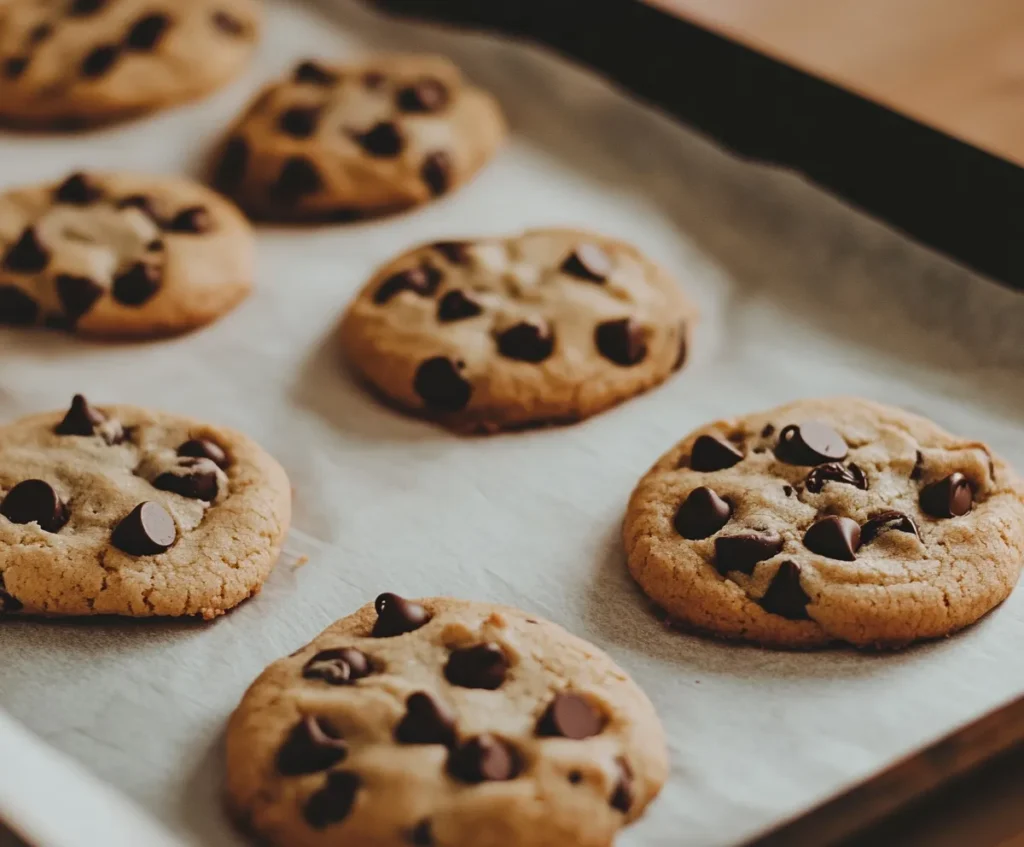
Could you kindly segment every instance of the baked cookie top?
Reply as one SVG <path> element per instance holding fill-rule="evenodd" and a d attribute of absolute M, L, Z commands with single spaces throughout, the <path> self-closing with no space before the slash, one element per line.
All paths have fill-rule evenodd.
<path fill-rule="evenodd" d="M 251 227 L 237 209 L 209 189 L 184 179 L 116 173 L 76 173 L 59 184 L 19 188 L 0 194 L 0 325 L 30 326 L 43 324 L 104 337 L 155 337 L 191 330 L 223 315 L 249 294 L 253 272 L 254 250 Z"/>
<path fill-rule="evenodd" d="M 10 123 L 59 129 L 100 123 L 149 111 L 201 96 L 221 86 L 239 72 L 256 44 L 261 14 L 257 0 L 11 0 L 0 6 L 0 120 Z"/>
<path fill-rule="evenodd" d="M 601 651 L 553 624 L 508 607 L 444 598 L 411 601 L 386 593 L 352 615 L 333 624 L 307 646 L 270 666 L 251 686 L 230 721 L 227 736 L 228 793 L 232 807 L 248 828 L 275 844 L 304 847 L 345 843 L 369 847 L 440 845 L 447 847 L 503 847 L 607 847 L 620 827 L 640 816 L 667 776 L 665 741 L 654 709 L 642 691 Z"/>
<path fill-rule="evenodd" d="M 230 130 L 215 167 L 214 185 L 237 199 L 250 214 L 269 219 L 342 218 L 391 211 L 426 202 L 463 184 L 492 157 L 507 132 L 499 106 L 491 96 L 466 81 L 453 63 L 439 56 L 395 54 L 345 64 L 304 61 L 286 78 L 268 85 Z"/>
<path fill-rule="evenodd" d="M 944 636 L 971 624 L 1005 599 L 1016 584 L 1024 557 L 1024 485 L 1011 469 L 982 443 L 953 436 L 927 420 L 896 408 L 853 398 L 798 401 L 763 413 L 711 423 L 688 436 L 655 464 L 634 491 L 626 517 L 624 534 L 630 570 L 649 596 L 680 623 L 723 636 L 782 646 L 813 646 L 841 640 L 859 646 L 897 647 L 919 639 Z"/>
<path fill-rule="evenodd" d="M 282 467 L 254 442 L 238 432 L 181 417 L 128 406 L 93 407 L 79 394 L 68 411 L 35 415 L 0 428 L 0 613 L 55 615 L 201 616 L 212 619 L 258 591 L 277 558 L 290 521 L 290 488 Z"/>
<path fill-rule="evenodd" d="M 696 311 L 670 276 L 627 242 L 571 229 L 542 229 L 511 237 L 434 243 L 413 249 L 382 268 L 349 306 L 340 328 L 340 339 L 353 366 L 377 389 L 406 409 L 435 418 L 456 429 L 486 431 L 579 420 L 603 410 L 658 383 L 683 364 Z"/>

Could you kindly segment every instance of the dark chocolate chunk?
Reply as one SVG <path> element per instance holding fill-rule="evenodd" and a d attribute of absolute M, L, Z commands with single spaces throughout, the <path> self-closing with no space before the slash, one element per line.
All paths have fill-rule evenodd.
<path fill-rule="evenodd" d="M 186 234 L 203 234 L 213 229 L 213 221 L 212 216 L 206 207 L 198 205 L 184 209 L 175 215 L 167 225 L 167 229 L 172 232 Z"/>
<path fill-rule="evenodd" d="M 130 29 L 125 39 L 125 46 L 130 50 L 148 51 L 154 49 L 164 36 L 171 24 L 171 18 L 165 14 L 153 13 L 140 18 Z"/>
<path fill-rule="evenodd" d="M 29 57 L 21 56 L 16 57 L 11 57 L 5 60 L 3 64 L 3 73 L 6 78 L 11 79 L 15 79 L 21 76 L 27 68 L 30 60 Z"/>
<path fill-rule="evenodd" d="M 851 518 L 839 516 L 828 516 L 817 521 L 806 532 L 803 539 L 804 546 L 811 551 L 832 559 L 847 561 L 854 561 L 861 542 L 861 530 L 859 524 Z"/>
<path fill-rule="evenodd" d="M 124 305 L 136 307 L 144 304 L 158 292 L 162 284 L 162 269 L 151 262 L 139 261 L 114 278 L 112 292 L 115 300 Z"/>
<path fill-rule="evenodd" d="M 455 778 L 463 782 L 474 784 L 487 781 L 504 781 L 513 779 L 518 775 L 521 766 L 517 752 L 506 742 L 490 734 L 482 734 L 465 742 L 450 752 L 447 765 L 449 773 Z"/>
<path fill-rule="evenodd" d="M 874 514 L 861 528 L 861 539 L 862 545 L 867 545 L 884 533 L 895 531 L 911 534 L 920 538 L 918 529 L 911 517 L 901 512 L 894 510 L 887 510 Z"/>
<path fill-rule="evenodd" d="M 348 752 L 348 746 L 342 738 L 341 733 L 325 719 L 308 715 L 296 724 L 278 753 L 276 763 L 278 772 L 285 775 L 297 775 L 313 773 L 326 770 L 344 759 Z"/>
<path fill-rule="evenodd" d="M 606 717 L 599 709 L 583 696 L 569 692 L 558 693 L 538 723 L 537 729 L 538 735 L 567 738 L 577 740 L 588 738 L 600 734 L 606 722 Z"/>
<path fill-rule="evenodd" d="M 783 491 L 785 496 L 790 497 L 795 493 L 795 489 L 791 486 L 787 484 L 783 485 Z"/>
<path fill-rule="evenodd" d="M 459 289 L 453 289 L 445 294 L 441 299 L 438 305 L 437 318 L 440 322 L 452 322 L 474 317 L 482 313 L 482 308 L 476 301 Z"/>
<path fill-rule="evenodd" d="M 830 462 L 816 467 L 809 473 L 805 481 L 805 488 L 812 493 L 820 493 L 825 484 L 829 482 L 850 485 L 865 491 L 868 487 L 866 476 L 859 466 L 852 463 L 847 466 L 837 462 Z"/>
<path fill-rule="evenodd" d="M 499 645 L 492 643 L 486 643 L 475 646 L 454 650 L 451 654 L 445 668 L 445 678 L 454 685 L 467 688 L 494 690 L 500 687 L 504 681 L 509 665 L 506 657 Z"/>
<path fill-rule="evenodd" d="M 336 84 L 340 76 L 335 72 L 325 68 L 317 62 L 306 60 L 296 66 L 293 77 L 295 81 L 321 86 L 330 86 Z"/>
<path fill-rule="evenodd" d="M 3 260 L 3 268 L 11 272 L 22 274 L 29 274 L 41 272 L 48 266 L 51 257 L 49 250 L 41 244 L 34 228 L 26 227 L 16 242 L 7 250 Z"/>
<path fill-rule="evenodd" d="M 446 357 L 434 357 L 423 362 L 419 367 L 414 378 L 414 390 L 422 399 L 427 409 L 440 412 L 458 412 L 468 405 L 472 392 L 472 387 L 468 381 L 461 376 L 459 366 Z"/>
<path fill-rule="evenodd" d="M 87 78 L 97 78 L 107 73 L 119 57 L 120 49 L 118 45 L 107 44 L 98 46 L 92 49 L 83 60 L 80 67 L 80 74 Z"/>
<path fill-rule="evenodd" d="M 789 464 L 802 465 L 817 465 L 829 462 L 841 461 L 848 454 L 848 446 L 842 436 L 831 427 L 823 423 L 815 421 L 809 421 L 798 425 L 793 424 L 785 427 L 781 432 L 774 452 L 778 459 Z"/>
<path fill-rule="evenodd" d="M 107 416 L 91 406 L 83 395 L 77 394 L 73 399 L 68 411 L 62 420 L 55 428 L 55 433 L 61 435 L 93 436 L 96 428 L 107 421 Z"/>
<path fill-rule="evenodd" d="M 203 458 L 209 459 L 223 469 L 229 468 L 230 460 L 222 447 L 210 439 L 197 438 L 184 442 L 177 450 L 177 455 L 182 457 Z"/>
<path fill-rule="evenodd" d="M 361 786 L 361 778 L 355 773 L 344 771 L 333 771 L 328 774 L 324 787 L 312 795 L 305 805 L 303 815 L 308 824 L 315 829 L 323 829 L 333 823 L 338 823 L 347 817 L 355 804 L 358 792 Z"/>
<path fill-rule="evenodd" d="M 31 326 L 37 321 L 40 310 L 39 304 L 28 294 L 18 287 L 11 285 L 0 285 L 0 325 L 17 326 Z"/>
<path fill-rule="evenodd" d="M 416 847 L 433 847 L 434 843 L 431 823 L 428 819 L 424 819 L 417 824 L 409 833 L 409 842 Z"/>
<path fill-rule="evenodd" d="M 57 188 L 54 193 L 54 199 L 60 203 L 83 206 L 92 204 L 102 199 L 104 193 L 102 188 L 97 185 L 85 173 L 77 172 L 66 178 Z"/>
<path fill-rule="evenodd" d="M 939 481 L 931 484 L 922 489 L 920 496 L 920 506 L 925 513 L 935 518 L 947 518 L 965 515 L 971 510 L 973 503 L 973 490 L 967 478 L 961 472 L 955 472 Z"/>
<path fill-rule="evenodd" d="M 800 567 L 790 560 L 781 564 L 767 591 L 760 601 L 760 606 L 767 612 L 792 620 L 810 620 L 806 607 L 810 600 L 800 583 Z"/>
<path fill-rule="evenodd" d="M 66 315 L 74 322 L 88 311 L 102 295 L 104 290 L 98 283 L 88 277 L 59 274 L 55 280 L 56 288 L 59 299 Z"/>
<path fill-rule="evenodd" d="M 454 712 L 444 703 L 429 693 L 420 691 L 412 694 L 406 699 L 406 713 L 395 729 L 395 740 L 402 744 L 439 744 L 447 746 L 454 744 L 456 737 L 455 725 L 456 721 Z"/>
<path fill-rule="evenodd" d="M 777 532 L 768 531 L 764 532 L 747 532 L 734 535 L 721 536 L 715 540 L 715 567 L 723 575 L 731 571 L 738 571 L 748 575 L 752 574 L 757 564 L 778 554 L 782 549 L 784 541 Z"/>
<path fill-rule="evenodd" d="M 135 556 L 145 556 L 163 553 L 173 545 L 177 538 L 177 530 L 172 516 L 159 504 L 152 502 L 142 502 L 117 525 L 112 534 L 112 544 L 122 551 Z"/>
<path fill-rule="evenodd" d="M 218 481 L 216 473 L 212 471 L 192 470 L 191 472 L 180 474 L 169 472 L 162 473 L 152 482 L 155 488 L 175 493 L 187 498 L 211 502 L 216 499 L 218 492 Z"/>
<path fill-rule="evenodd" d="M 247 34 L 249 28 L 245 22 L 239 19 L 229 12 L 222 10 L 218 10 L 213 15 L 212 19 L 215 26 L 220 30 L 226 34 L 237 37 Z"/>
<path fill-rule="evenodd" d="M 244 179 L 250 155 L 249 147 L 246 141 L 239 137 L 233 137 L 225 144 L 213 176 L 213 183 L 218 189 L 228 192 L 236 190 Z"/>
<path fill-rule="evenodd" d="M 385 279 L 374 294 L 374 303 L 383 304 L 402 291 L 409 290 L 423 296 L 432 296 L 436 291 L 442 279 L 442 273 L 429 264 L 424 264 L 400 271 Z"/>
<path fill-rule="evenodd" d="M 371 671 L 371 665 L 366 655 L 360 651 L 353 648 L 335 648 L 319 652 L 308 661 L 302 669 L 302 676 L 307 679 L 320 679 L 331 685 L 347 685 L 369 675 Z"/>
<path fill-rule="evenodd" d="M 646 334 L 642 326 L 629 318 L 605 321 L 595 328 L 595 343 L 598 350 L 606 359 L 620 366 L 627 367 L 643 362 L 647 354 Z"/>
<path fill-rule="evenodd" d="M 383 593 L 376 598 L 375 606 L 378 617 L 372 632 L 372 637 L 393 637 L 419 629 L 431 619 L 430 615 L 422 605 L 413 601 L 405 599 L 393 593 Z"/>
<path fill-rule="evenodd" d="M 284 205 L 293 205 L 299 202 L 303 197 L 319 192 L 323 187 L 323 180 L 317 167 L 308 158 L 301 156 L 295 156 L 288 159 L 283 166 L 275 183 L 271 186 L 270 195 L 273 200 Z"/>
<path fill-rule="evenodd" d="M 542 320 L 535 319 L 527 321 L 522 321 L 499 333 L 496 339 L 498 349 L 501 355 L 510 359 L 533 363 L 539 363 L 550 357 L 554 350 L 555 340 L 550 324 Z"/>
<path fill-rule="evenodd" d="M 566 258 L 561 267 L 562 272 L 590 282 L 602 283 L 606 281 L 611 271 L 611 259 L 603 249 L 597 245 L 588 243 L 580 245 Z"/>
<path fill-rule="evenodd" d="M 691 469 L 700 472 L 712 472 L 732 467 L 743 459 L 743 453 L 729 442 L 714 435 L 705 434 L 698 437 L 692 447 L 689 464 Z"/>
<path fill-rule="evenodd" d="M 47 532 L 56 533 L 66 524 L 70 516 L 69 511 L 52 486 L 42 480 L 30 479 L 19 483 L 11 489 L 0 504 L 0 513 L 14 524 L 38 523 L 41 529 Z"/>
<path fill-rule="evenodd" d="M 421 177 L 433 196 L 439 196 L 447 192 L 452 184 L 452 175 L 453 163 L 450 155 L 444 151 L 436 151 L 427 155 L 423 161 L 420 170 Z"/>
<path fill-rule="evenodd" d="M 691 492 L 680 506 L 674 518 L 674 527 L 684 538 L 695 540 L 706 538 L 716 533 L 729 522 L 732 511 L 731 506 L 712 489 L 705 487 L 699 487 Z"/>
<path fill-rule="evenodd" d="M 404 148 L 405 142 L 397 125 L 391 122 L 381 122 L 364 132 L 353 134 L 353 138 L 363 149 L 369 155 L 382 158 L 392 158 L 398 156 Z"/>
<path fill-rule="evenodd" d="M 84 16 L 92 14 L 98 11 L 106 5 L 107 0 L 73 0 L 68 10 L 68 14 L 72 16 Z"/>
<path fill-rule="evenodd" d="M 282 132 L 293 137 L 303 139 L 308 138 L 315 133 L 322 110 L 319 106 L 310 107 L 293 107 L 288 109 L 281 114 L 278 121 L 278 126 Z"/>
<path fill-rule="evenodd" d="M 445 259 L 453 264 L 461 265 L 467 263 L 470 257 L 468 251 L 469 243 L 461 241 L 439 241 L 430 245 L 432 249 L 440 253 Z"/>
<path fill-rule="evenodd" d="M 449 100 L 449 92 L 444 83 L 434 78 L 422 78 L 415 83 L 399 90 L 396 100 L 399 109 L 406 112 L 419 113 L 427 113 L 439 111 L 445 107 Z"/>
<path fill-rule="evenodd" d="M 630 812 L 635 799 L 632 769 L 624 758 L 620 757 L 616 759 L 619 775 L 609 802 L 612 808 L 624 813 Z"/>

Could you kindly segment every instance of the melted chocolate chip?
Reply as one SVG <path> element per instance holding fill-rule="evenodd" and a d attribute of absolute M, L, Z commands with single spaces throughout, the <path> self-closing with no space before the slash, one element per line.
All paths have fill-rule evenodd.
<path fill-rule="evenodd" d="M 112 293 L 115 300 L 124 305 L 134 307 L 141 306 L 157 294 L 162 284 L 162 272 L 159 267 L 149 262 L 139 261 L 114 278 Z"/>
<path fill-rule="evenodd" d="M 294 205 L 307 196 L 319 192 L 323 187 L 323 180 L 317 167 L 308 159 L 302 156 L 295 156 L 288 159 L 283 166 L 277 179 L 270 190 L 271 198 L 276 202 L 286 205 Z"/>
<path fill-rule="evenodd" d="M 594 244 L 581 244 L 565 260 L 560 268 L 562 272 L 590 282 L 602 283 L 606 281 L 611 271 L 611 259 L 602 248 Z"/>
<path fill-rule="evenodd" d="M 474 317 L 482 313 L 482 308 L 476 301 L 459 289 L 454 289 L 446 293 L 441 299 L 438 305 L 437 318 L 440 322 L 452 322 Z"/>
<path fill-rule="evenodd" d="M 540 320 L 531 320 L 518 323 L 501 332 L 496 338 L 498 350 L 502 356 L 514 360 L 535 363 L 543 362 L 553 353 L 555 342 L 554 335 L 549 324 Z"/>
<path fill-rule="evenodd" d="M 445 677 L 451 684 L 466 688 L 494 690 L 500 687 L 505 679 L 508 668 L 508 660 L 500 647 L 493 643 L 485 643 L 476 646 L 454 650 L 451 654 L 445 668 Z"/>
<path fill-rule="evenodd" d="M 328 774 L 324 787 L 312 795 L 304 807 L 303 814 L 308 824 L 315 829 L 322 829 L 333 823 L 338 823 L 347 817 L 355 804 L 358 792 L 361 786 L 361 779 L 357 774 L 345 771 L 333 771 Z"/>
<path fill-rule="evenodd" d="M 925 487 L 920 494 L 920 506 L 925 513 L 935 518 L 947 518 L 965 515 L 971 510 L 973 503 L 973 492 L 970 482 L 962 473 L 955 472 L 943 479 Z"/>
<path fill-rule="evenodd" d="M 2 265 L 4 269 L 15 273 L 26 274 L 38 273 L 44 270 L 50 262 L 50 253 L 39 240 L 34 228 L 27 227 L 16 242 L 9 248 L 4 257 Z"/>
<path fill-rule="evenodd" d="M 6 59 L 3 64 L 3 75 L 9 79 L 16 79 L 24 73 L 28 66 L 30 60 L 29 57 L 20 56 Z"/>
<path fill-rule="evenodd" d="M 402 111 L 414 113 L 428 113 L 440 111 L 449 103 L 449 92 L 444 83 L 434 78 L 424 78 L 399 90 L 396 100 L 398 108 Z"/>
<path fill-rule="evenodd" d="M 757 564 L 770 558 L 782 551 L 783 539 L 778 533 L 771 531 L 765 532 L 748 532 L 726 536 L 721 536 L 715 540 L 715 567 L 723 575 L 731 571 L 738 571 L 748 575 L 752 574 Z"/>
<path fill-rule="evenodd" d="M 313 773 L 325 770 L 343 760 L 347 756 L 348 748 L 339 731 L 323 718 L 312 716 L 306 716 L 295 726 L 278 753 L 276 764 L 278 772 L 285 775 L 297 775 Z"/>
<path fill-rule="evenodd" d="M 385 303 L 402 291 L 408 290 L 422 296 L 432 296 L 436 291 L 442 279 L 442 273 L 428 263 L 417 266 L 400 271 L 385 279 L 380 285 L 374 295 L 374 302 L 380 305 Z"/>
<path fill-rule="evenodd" d="M 249 147 L 245 140 L 239 137 L 233 137 L 225 144 L 213 177 L 213 184 L 222 191 L 230 192 L 236 190 L 244 178 L 250 155 Z"/>
<path fill-rule="evenodd" d="M 70 516 L 68 509 L 52 486 L 42 480 L 30 479 L 19 483 L 11 489 L 0 504 L 0 514 L 16 524 L 38 523 L 41 529 L 50 533 L 56 533 L 66 524 Z"/>
<path fill-rule="evenodd" d="M 792 620 L 806 620 L 810 618 L 806 608 L 811 599 L 804 591 L 800 582 L 800 567 L 793 562 L 787 561 L 781 564 L 767 591 L 758 603 L 767 612 Z"/>
<path fill-rule="evenodd" d="M 447 192 L 451 188 L 453 163 L 450 155 L 443 151 L 436 151 L 427 155 L 423 161 L 420 170 L 421 177 L 433 196 L 439 196 Z"/>
<path fill-rule="evenodd" d="M 873 515 L 861 528 L 861 545 L 867 545 L 884 533 L 895 531 L 911 534 L 916 537 L 920 537 L 917 527 L 911 517 L 901 512 L 893 510 L 887 510 Z"/>
<path fill-rule="evenodd" d="M 468 242 L 456 241 L 442 241 L 431 244 L 430 248 L 438 252 L 448 261 L 453 264 L 460 265 L 468 263 L 470 258 L 468 250 L 469 246 Z"/>
<path fill-rule="evenodd" d="M 434 357 L 423 362 L 418 368 L 414 378 L 414 391 L 423 401 L 427 409 L 440 412 L 456 412 L 465 408 L 470 401 L 472 390 L 470 383 L 461 376 L 459 365 L 444 357 Z"/>
<path fill-rule="evenodd" d="M 605 321 L 598 325 L 595 331 L 595 344 L 602 356 L 617 365 L 626 367 L 638 364 L 646 358 L 647 352 L 646 334 L 643 327 L 630 318 Z"/>
<path fill-rule="evenodd" d="M 162 39 L 171 25 L 171 18 L 165 14 L 153 13 L 140 18 L 130 29 L 125 39 L 125 45 L 128 49 L 142 51 L 149 51 L 154 49 Z"/>
<path fill-rule="evenodd" d="M 101 285 L 88 277 L 65 274 L 59 274 L 55 280 L 56 290 L 64 312 L 73 323 L 90 310 L 103 293 L 104 289 Z"/>
<path fill-rule="evenodd" d="M 20 288 L 10 285 L 0 285 L 0 325 L 17 326 L 29 326 L 35 323 L 39 316 L 40 306 L 34 299 Z"/>
<path fill-rule="evenodd" d="M 609 801 L 611 807 L 623 813 L 628 813 L 632 807 L 635 799 L 635 794 L 633 780 L 633 772 L 625 758 L 618 757 L 616 763 L 619 773 L 612 795 Z"/>
<path fill-rule="evenodd" d="M 155 488 L 175 493 L 187 498 L 211 502 L 215 500 L 218 494 L 218 480 L 215 472 L 199 470 L 180 475 L 175 473 L 167 472 L 161 474 L 152 482 Z"/>
<path fill-rule="evenodd" d="M 537 729 L 538 735 L 579 740 L 600 734 L 606 722 L 604 714 L 588 700 L 580 695 L 568 692 L 558 693 L 538 723 Z"/>
<path fill-rule="evenodd" d="M 353 134 L 353 138 L 363 149 L 369 155 L 381 158 L 392 158 L 397 156 L 404 150 L 405 142 L 396 124 L 389 122 L 380 122 L 367 131 Z"/>
<path fill-rule="evenodd" d="M 861 542 L 861 530 L 859 524 L 851 518 L 838 516 L 828 516 L 817 521 L 805 533 L 803 541 L 805 547 L 814 552 L 832 559 L 847 561 L 854 561 Z"/>
<path fill-rule="evenodd" d="M 172 232 L 184 234 L 201 234 L 213 230 L 213 219 L 208 209 L 200 204 L 185 209 L 176 214 L 167 225 L 167 229 Z"/>
<path fill-rule="evenodd" d="M 783 462 L 796 465 L 817 465 L 829 462 L 841 461 L 848 454 L 848 446 L 840 434 L 826 424 L 814 420 L 797 425 L 793 424 L 785 427 L 781 432 L 775 450 L 776 457 Z"/>
<path fill-rule="evenodd" d="M 177 538 L 177 532 L 173 517 L 160 505 L 153 502 L 142 502 L 116 526 L 111 539 L 113 545 L 124 552 L 136 556 L 147 556 L 163 553 L 173 545 Z"/>
<path fill-rule="evenodd" d="M 224 449 L 212 440 L 199 438 L 201 439 L 192 439 L 183 443 L 177 450 L 177 455 L 181 457 L 205 458 L 210 460 L 223 469 L 229 467 L 230 461 Z"/>
<path fill-rule="evenodd" d="M 699 487 L 691 492 L 680 506 L 674 518 L 674 526 L 678 533 L 685 538 L 695 540 L 706 538 L 716 533 L 729 522 L 732 511 L 731 506 L 712 489 L 705 487 Z"/>
<path fill-rule="evenodd" d="M 118 45 L 107 44 L 96 47 L 89 52 L 83 60 L 80 67 L 80 74 L 87 78 L 97 78 L 107 73 L 115 63 L 121 51 Z"/>
<path fill-rule="evenodd" d="M 852 463 L 847 466 L 837 462 L 833 462 L 816 466 L 809 474 L 805 481 L 805 488 L 812 493 L 820 493 L 826 482 L 832 482 L 849 485 L 862 490 L 867 490 L 868 486 L 866 476 L 859 466 Z"/>
<path fill-rule="evenodd" d="M 450 774 L 460 781 L 472 784 L 488 781 L 504 781 L 513 779 L 518 775 L 520 768 L 519 756 L 509 744 L 492 735 L 484 734 L 468 740 L 450 753 L 447 767 Z"/>
<path fill-rule="evenodd" d="M 372 637 L 393 637 L 419 629 L 431 619 L 430 615 L 422 605 L 413 601 L 407 600 L 393 593 L 383 593 L 376 598 L 375 607 L 378 617 L 372 632 Z"/>
<path fill-rule="evenodd" d="M 402 744 L 437 744 L 448 746 L 454 744 L 456 737 L 455 726 L 456 720 L 454 712 L 444 703 L 428 692 L 415 692 L 406 699 L 406 713 L 395 729 L 395 740 Z"/>
<path fill-rule="evenodd" d="M 292 107 L 283 112 L 278 121 L 279 129 L 284 133 L 293 137 L 304 139 L 313 135 L 316 131 L 322 108 L 315 107 Z"/>
<path fill-rule="evenodd" d="M 212 20 L 216 28 L 228 35 L 239 37 L 245 35 L 248 31 L 248 27 L 245 22 L 239 19 L 229 12 L 222 10 L 218 10 L 212 15 Z"/>
<path fill-rule="evenodd" d="M 698 437 L 692 448 L 690 458 L 690 469 L 701 472 L 714 472 L 732 467 L 743 459 L 743 453 L 730 443 L 714 435 L 706 434 Z"/>
<path fill-rule="evenodd" d="M 332 86 L 338 82 L 339 76 L 336 72 L 329 70 L 314 61 L 306 60 L 296 66 L 293 77 L 296 82 L 307 83 L 320 86 Z"/>
<path fill-rule="evenodd" d="M 331 685 L 343 685 L 352 684 L 357 680 L 370 675 L 371 665 L 366 655 L 360 651 L 353 648 L 336 648 L 319 652 L 308 661 L 302 670 L 302 676 L 307 679 L 320 679 Z"/>
<path fill-rule="evenodd" d="M 65 179 L 57 188 L 54 193 L 54 198 L 56 202 L 65 204 L 83 206 L 92 204 L 102 199 L 104 193 L 102 188 L 96 184 L 84 173 L 77 172 Z"/>

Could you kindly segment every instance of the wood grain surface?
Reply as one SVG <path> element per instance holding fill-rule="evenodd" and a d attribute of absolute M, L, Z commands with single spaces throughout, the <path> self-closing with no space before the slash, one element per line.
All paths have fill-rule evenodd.
<path fill-rule="evenodd" d="M 815 73 L 989 151 L 1024 165 L 1024 0 L 646 0 L 652 4 L 707 25 L 761 51 Z"/>

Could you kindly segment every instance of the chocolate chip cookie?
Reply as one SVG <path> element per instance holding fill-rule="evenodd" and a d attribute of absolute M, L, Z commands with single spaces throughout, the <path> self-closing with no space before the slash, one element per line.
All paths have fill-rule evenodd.
<path fill-rule="evenodd" d="M 555 625 L 512 608 L 446 598 L 411 600 L 385 593 L 373 603 L 330 626 L 309 645 L 270 666 L 249 689 L 230 721 L 227 736 L 228 793 L 231 805 L 244 825 L 272 843 L 291 847 L 346 844 L 374 847 L 433 845 L 448 847 L 607 847 L 621 827 L 639 817 L 667 777 L 666 743 L 654 709 L 641 690 L 601 651 Z"/>
<path fill-rule="evenodd" d="M 0 121 L 16 125 L 60 129 L 103 123 L 158 109 L 205 95 L 226 83 L 240 71 L 255 47 L 261 12 L 257 0 L 11 0 L 0 6 Z"/>
<path fill-rule="evenodd" d="M 217 616 L 259 591 L 277 558 L 290 521 L 290 488 L 283 469 L 253 441 L 238 432 L 163 413 L 127 406 L 94 407 L 78 394 L 68 410 L 29 417 L 0 428 L 0 616 L 17 613 L 38 615 Z"/>
<path fill-rule="evenodd" d="M 791 648 L 846 642 L 862 647 L 898 647 L 916 640 L 947 635 L 973 623 L 1004 600 L 1016 584 L 1024 558 L 1024 484 L 985 444 L 952 436 L 928 420 L 904 411 L 859 399 L 841 398 L 797 402 L 759 414 L 712 423 L 691 434 L 659 460 L 633 491 L 623 533 L 631 572 L 648 595 L 679 623 L 722 636 Z"/>
<path fill-rule="evenodd" d="M 235 207 L 205 187 L 180 179 L 127 174 L 75 173 L 59 183 L 21 188 L 0 194 L 0 326 L 51 326 L 94 336 L 151 338 L 190 330 L 210 322 L 228 312 L 250 292 L 253 269 L 253 238 L 249 224 Z"/>
<path fill-rule="evenodd" d="M 469 180 L 493 155 L 507 132 L 501 112 L 494 98 L 465 81 L 458 69 L 447 60 L 438 56 L 385 55 L 362 62 L 342 64 L 304 60 L 287 78 L 269 85 L 251 104 L 229 132 L 216 161 L 213 184 L 236 199 L 252 215 L 267 219 L 325 219 L 377 214 L 421 204 L 450 191 Z"/>
<path fill-rule="evenodd" d="M 660 383 L 683 364 L 696 312 L 674 280 L 631 245 L 601 235 L 565 229 L 544 229 L 512 237 L 434 243 L 411 250 L 381 269 L 350 305 L 340 326 L 340 339 L 354 368 L 374 387 L 403 408 L 463 431 L 490 431 L 581 420 Z"/>

